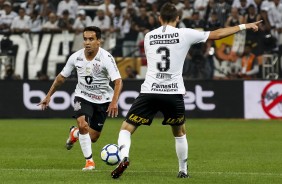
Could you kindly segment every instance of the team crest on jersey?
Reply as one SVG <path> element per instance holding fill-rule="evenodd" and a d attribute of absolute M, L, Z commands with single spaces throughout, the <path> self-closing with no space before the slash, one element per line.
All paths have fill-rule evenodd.
<path fill-rule="evenodd" d="M 81 109 L 81 104 L 80 103 L 82 102 L 78 102 L 78 101 L 74 103 L 74 111 L 77 111 Z"/>
<path fill-rule="evenodd" d="M 93 64 L 93 72 L 97 74 L 98 73 L 100 72 L 100 65 L 96 64 Z"/>

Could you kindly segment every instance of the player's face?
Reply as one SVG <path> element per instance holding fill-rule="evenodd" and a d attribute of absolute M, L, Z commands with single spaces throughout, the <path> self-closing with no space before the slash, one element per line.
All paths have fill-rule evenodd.
<path fill-rule="evenodd" d="M 100 45 L 100 39 L 97 39 L 96 34 L 94 31 L 85 31 L 83 35 L 84 41 L 84 46 L 87 53 L 91 53 L 97 51 Z"/>

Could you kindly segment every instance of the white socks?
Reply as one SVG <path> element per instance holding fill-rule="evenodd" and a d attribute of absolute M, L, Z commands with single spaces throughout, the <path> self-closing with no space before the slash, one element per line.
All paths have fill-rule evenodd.
<path fill-rule="evenodd" d="M 89 133 L 85 134 L 79 134 L 79 140 L 82 151 L 85 158 L 85 159 L 93 161 L 92 156 L 91 139 Z"/>
<path fill-rule="evenodd" d="M 188 144 L 187 140 L 186 135 L 184 135 L 180 137 L 175 137 L 175 144 L 176 152 L 179 162 L 179 171 L 182 171 L 187 174 L 187 169 L 188 151 Z M 119 133 L 118 141 L 118 145 L 121 149 L 121 155 L 122 159 L 125 157 L 129 157 L 129 152 L 131 144 L 131 134 L 129 131 L 125 130 L 121 130 Z"/>
<path fill-rule="evenodd" d="M 182 171 L 186 173 L 187 175 L 187 168 L 188 152 L 188 144 L 187 140 L 186 135 L 181 136 L 183 137 L 175 137 L 175 143 L 176 153 L 178 158 L 179 164 L 179 171 Z"/>
<path fill-rule="evenodd" d="M 118 141 L 118 145 L 121 149 L 121 155 L 122 159 L 125 157 L 129 157 L 129 151 L 131 144 L 131 133 L 129 131 L 125 130 L 121 130 L 119 133 Z"/>

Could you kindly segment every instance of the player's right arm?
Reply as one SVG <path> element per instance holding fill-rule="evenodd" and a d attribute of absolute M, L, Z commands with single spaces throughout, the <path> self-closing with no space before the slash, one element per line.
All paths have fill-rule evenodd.
<path fill-rule="evenodd" d="M 47 108 L 51 97 L 57 90 L 65 81 L 67 77 L 71 75 L 71 73 L 75 66 L 74 67 L 74 62 L 77 57 L 77 52 L 73 54 L 69 57 L 69 58 L 64 68 L 63 69 L 60 74 L 58 74 L 49 90 L 49 91 L 46 96 L 38 105 L 38 106 L 40 105 L 42 110 L 48 109 Z"/>
<path fill-rule="evenodd" d="M 48 109 L 46 108 L 48 107 L 50 100 L 51 96 L 56 92 L 58 88 L 60 88 L 61 85 L 65 82 L 66 78 L 60 74 L 58 74 L 49 90 L 49 91 L 46 96 L 38 105 L 40 105 L 42 110 Z"/>
<path fill-rule="evenodd" d="M 243 24 L 231 27 L 223 28 L 218 29 L 210 32 L 208 39 L 213 40 L 221 39 L 222 38 L 229 36 L 238 32 L 241 30 L 248 29 L 246 30 L 250 29 L 254 31 L 254 32 L 258 31 L 258 25 L 263 21 L 261 20 L 256 22 L 245 24 Z"/>

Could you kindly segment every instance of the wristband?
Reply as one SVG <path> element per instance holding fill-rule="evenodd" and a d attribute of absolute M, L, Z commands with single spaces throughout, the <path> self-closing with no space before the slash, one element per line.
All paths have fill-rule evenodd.
<path fill-rule="evenodd" d="M 239 27 L 240 30 L 245 30 L 246 29 L 246 25 L 244 24 L 240 24 Z"/>

